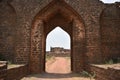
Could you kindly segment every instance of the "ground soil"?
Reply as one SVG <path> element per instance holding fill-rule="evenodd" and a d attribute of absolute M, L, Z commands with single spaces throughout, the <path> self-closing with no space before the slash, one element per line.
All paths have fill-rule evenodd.
<path fill-rule="evenodd" d="M 65 57 L 56 57 L 51 60 L 47 61 L 46 66 L 46 72 L 51 73 L 61 73 L 65 74 L 66 73 L 70 73 L 71 72 L 70 67 L 70 59 Z"/>
<path fill-rule="evenodd" d="M 49 59 L 46 64 L 46 71 L 47 73 L 32 75 L 28 76 L 22 79 L 23 80 L 90 80 L 90 78 L 88 78 L 80 77 L 80 74 L 75 74 L 71 73 L 70 68 L 70 59 L 69 58 L 61 57 L 54 57 L 53 59 Z"/>

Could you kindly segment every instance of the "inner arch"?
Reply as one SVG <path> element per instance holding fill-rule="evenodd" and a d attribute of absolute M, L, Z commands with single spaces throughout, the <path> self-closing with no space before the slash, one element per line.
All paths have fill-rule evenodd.
<path fill-rule="evenodd" d="M 63 30 L 62 28 L 58 27 L 54 28 L 47 36 L 46 41 L 46 51 L 47 49 L 46 54 L 46 56 L 45 61 L 46 59 L 45 64 L 45 72 L 52 73 L 64 73 L 62 74 L 70 73 L 71 71 L 71 48 L 70 50 L 71 46 L 70 47 L 71 43 L 71 39 L 68 33 Z M 60 64 L 62 65 L 59 65 Z"/>

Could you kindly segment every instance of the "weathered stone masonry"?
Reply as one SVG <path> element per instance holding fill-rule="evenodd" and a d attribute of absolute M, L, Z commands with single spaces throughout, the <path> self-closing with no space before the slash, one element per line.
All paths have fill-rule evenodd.
<path fill-rule="evenodd" d="M 0 54 L 4 55 L 6 59 L 10 60 L 15 63 L 25 63 L 29 64 L 29 69 L 31 73 L 37 73 L 44 72 L 45 68 L 45 51 L 46 37 L 49 32 L 59 25 L 64 30 L 70 35 L 71 39 L 71 45 L 72 71 L 75 72 L 79 72 L 84 69 L 86 68 L 86 64 L 93 63 L 102 63 L 104 59 L 105 60 L 112 58 L 115 58 L 120 57 L 120 28 L 120 22 L 119 24 L 120 18 L 120 10 L 119 3 L 117 3 L 109 5 L 104 4 L 98 0 L 21 0 L 1 0 L 0 3 Z"/>

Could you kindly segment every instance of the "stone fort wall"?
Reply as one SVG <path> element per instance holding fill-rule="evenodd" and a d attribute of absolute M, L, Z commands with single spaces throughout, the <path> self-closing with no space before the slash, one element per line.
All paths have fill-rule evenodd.
<path fill-rule="evenodd" d="M 84 51 L 83 52 L 86 56 L 84 60 L 83 61 L 87 62 L 88 63 L 100 63 L 111 58 L 116 58 L 120 57 L 120 21 L 120 8 L 119 3 L 111 4 L 104 4 L 98 0 L 63 0 L 66 3 L 78 13 L 81 17 L 84 23 L 85 27 L 85 43 L 83 43 L 85 47 Z M 18 0 L 0 0 L 0 54 L 4 55 L 5 59 L 8 60 L 9 60 L 15 63 L 28 63 L 30 59 L 29 60 L 31 53 L 31 31 L 33 27 L 32 23 L 33 23 L 36 16 L 39 11 L 40 11 L 51 2 L 55 0 L 22 0 L 24 1 Z M 77 49 L 77 54 L 74 54 L 75 56 L 74 60 L 75 59 L 79 63 L 78 59 L 81 57 L 78 57 L 83 55 L 79 54 L 79 52 L 83 49 L 78 47 L 82 46 L 76 43 L 79 43 L 76 41 L 73 42 L 78 46 L 74 46 L 74 49 Z M 79 31 L 74 28 L 75 32 Z M 36 54 L 33 55 L 33 56 L 34 57 Z M 77 40 L 79 38 L 75 39 Z M 87 60 L 89 61 L 85 61 L 85 60 Z"/>
<path fill-rule="evenodd" d="M 51 56 L 62 57 L 70 57 L 71 52 L 70 49 L 65 49 L 61 47 L 51 47 L 50 51 L 47 51 L 46 54 L 47 56 Z"/>

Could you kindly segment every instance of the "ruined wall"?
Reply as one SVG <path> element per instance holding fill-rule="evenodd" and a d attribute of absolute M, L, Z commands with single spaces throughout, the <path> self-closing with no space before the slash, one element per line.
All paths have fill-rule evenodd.
<path fill-rule="evenodd" d="M 28 69 L 28 65 L 22 65 L 22 66 L 11 68 L 6 70 L 7 72 L 6 76 L 7 75 L 5 78 L 5 80 L 19 80 L 24 77 L 28 75 L 29 73 Z"/>
<path fill-rule="evenodd" d="M 86 48 L 85 52 L 86 50 L 87 59 L 89 63 L 98 63 L 102 62 L 101 57 L 100 42 L 100 33 L 99 29 L 100 31 L 99 18 L 100 14 L 104 8 L 105 6 L 103 3 L 98 0 L 75 0 L 77 1 L 72 0 L 68 0 L 67 3 L 71 5 L 73 8 L 74 9 L 79 13 L 83 20 L 85 24 L 86 34 L 85 33 L 86 39 L 86 44 L 85 42 L 86 46 Z"/>
<path fill-rule="evenodd" d="M 39 11 L 50 3 L 52 0 L 11 0 L 4 0 L 0 2 L 0 43 L 0 53 L 3 53 L 10 57 L 8 57 L 6 58 L 14 59 L 14 62 L 19 63 L 28 63 L 31 50 L 31 42 L 30 44 L 31 38 L 31 29 L 34 18 Z M 85 52 L 86 53 L 88 62 L 96 63 L 100 63 L 102 60 L 101 46 L 100 24 L 99 22 L 101 13 L 105 6 L 103 3 L 98 0 L 65 0 L 65 2 L 73 8 L 82 18 L 85 25 L 85 33 L 86 31 L 85 37 L 85 42 L 86 47 Z M 109 31 L 107 32 L 109 32 L 114 29 L 115 30 L 113 33 L 115 36 L 111 37 L 115 40 L 114 42 L 112 41 L 115 47 L 111 49 L 111 53 L 113 53 L 113 51 L 116 51 L 115 54 L 118 54 L 119 50 L 119 37 L 116 36 L 120 33 L 117 31 L 118 33 L 114 32 L 119 29 L 118 25 L 119 27 L 118 19 L 117 21 L 112 19 L 113 21 L 110 22 L 110 19 L 104 19 L 107 20 L 108 22 L 107 26 L 110 26 L 112 27 L 108 29 L 109 28 L 103 28 L 103 31 L 101 31 L 103 33 L 102 36 L 107 36 L 106 34 L 104 35 L 106 29 Z M 102 38 L 103 47 L 105 45 L 106 47 L 106 40 Z M 102 20 L 102 24 L 101 26 L 105 26 L 107 24 L 103 24 L 104 20 L 100 19 Z M 117 26 L 118 27 L 114 28 L 111 26 Z M 109 24 L 111 23 L 115 23 L 113 25 Z M 75 56 L 78 57 L 79 54 Z M 109 16 L 108 12 L 104 12 L 107 13 Z M 115 15 L 117 14 L 112 13 Z M 115 12 L 118 10 L 114 9 L 116 10 Z M 109 15 L 112 16 L 114 15 Z M 102 52 L 105 53 L 107 52 Z M 112 12 L 114 12 L 113 10 Z M 110 34 L 112 35 L 112 33 Z M 79 49 L 78 51 L 80 51 Z"/>
<path fill-rule="evenodd" d="M 97 63 L 101 62 L 101 58 L 100 43 L 100 37 L 99 28 L 100 30 L 99 21 L 99 16 L 102 11 L 102 10 L 104 7 L 103 3 L 98 1 L 99 0 L 75 0 L 77 1 L 71 0 L 65 0 L 65 2 L 69 5 L 75 10 L 79 13 L 82 18 L 84 23 L 85 23 L 86 33 L 86 46 L 87 44 L 86 50 L 86 54 L 91 57 L 88 58 L 89 62 L 92 62 Z M 30 42 L 31 26 L 33 19 L 38 12 L 50 2 L 53 0 L 27 0 L 23 1 L 19 0 L 12 0 L 14 1 L 10 2 L 15 9 L 16 10 L 17 18 L 17 28 L 16 44 L 15 42 L 16 46 L 16 56 L 15 54 L 16 58 L 15 61 L 21 63 L 25 63 L 29 60 L 30 48 Z"/>
<path fill-rule="evenodd" d="M 7 68 L 8 65 L 6 64 L 0 64 L 0 80 L 19 80 L 29 74 L 28 67 L 28 65 L 23 65 L 21 66 L 8 69 Z M 0 63 L 1 63 L 1 62 L 0 61 Z"/>
<path fill-rule="evenodd" d="M 90 67 L 93 73 L 94 71 L 95 75 L 96 73 L 95 80 L 119 80 L 120 78 L 120 70 L 118 65 L 118 69 L 114 67 L 112 68 L 107 68 L 106 70 L 106 68 L 93 65 Z M 104 66 L 105 66 L 105 65 L 104 64 Z M 117 66 L 116 65 L 116 67 L 117 67 Z"/>
<path fill-rule="evenodd" d="M 101 48 L 102 46 L 102 51 L 105 62 L 107 60 L 113 59 L 113 60 L 117 58 L 120 58 L 120 6 L 119 8 L 120 4 L 116 3 L 115 5 L 111 4 L 113 5 L 108 5 L 106 9 L 104 9 L 103 13 L 101 15 L 101 20 L 100 18 L 101 26 L 101 39 L 102 43 L 100 44 L 102 44 Z"/>
<path fill-rule="evenodd" d="M 30 44 L 31 39 L 30 41 L 31 37 L 31 28 L 33 19 L 35 16 L 39 11 L 40 10 L 47 4 L 51 1 L 47 0 L 21 0 L 23 1 L 19 0 L 12 0 L 10 3 L 15 9 L 17 16 L 17 24 L 16 22 L 17 26 L 16 24 L 17 29 L 15 30 L 18 31 L 14 34 L 16 34 L 15 39 L 16 39 L 15 46 L 15 53 L 16 51 L 15 58 L 15 63 L 28 63 L 29 58 L 30 54 L 30 48 L 31 42 Z M 44 2 L 45 1 L 47 2 Z"/>
<path fill-rule="evenodd" d="M 14 39 L 15 34 L 14 34 L 16 31 L 15 27 L 16 21 L 16 14 L 13 7 L 8 3 L 6 2 L 8 1 L 3 1 L 5 2 L 0 2 L 0 55 L 6 60 L 13 61 L 14 59 L 15 50 L 15 46 L 14 41 L 15 43 L 15 37 Z"/>
<path fill-rule="evenodd" d="M 0 80 L 5 80 L 5 78 L 7 75 L 7 63 L 3 61 L 0 61 Z"/>

